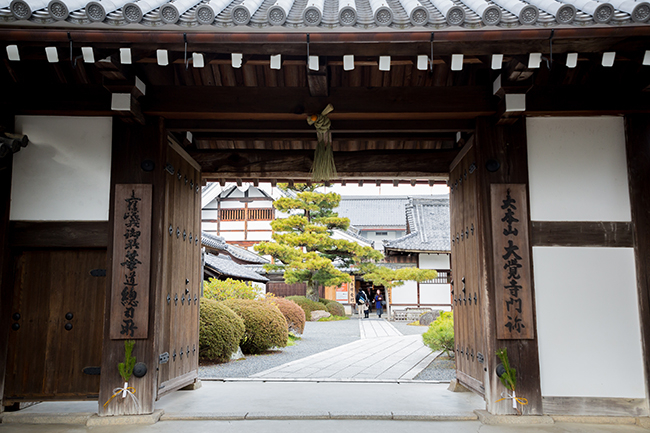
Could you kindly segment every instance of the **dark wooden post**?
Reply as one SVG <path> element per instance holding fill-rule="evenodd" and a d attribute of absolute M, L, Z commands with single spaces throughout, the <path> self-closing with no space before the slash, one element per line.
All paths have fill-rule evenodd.
<path fill-rule="evenodd" d="M 650 115 L 646 114 L 626 115 L 625 121 L 626 129 L 626 146 L 631 212 L 633 231 L 637 281 L 642 344 L 646 382 L 646 392 L 650 391 L 650 269 L 648 265 L 648 257 L 650 257 Z"/>
<path fill-rule="evenodd" d="M 495 353 L 500 348 L 507 347 L 510 362 L 517 370 L 517 396 L 524 397 L 528 400 L 528 405 L 521 407 L 524 415 L 539 415 L 543 413 L 540 385 L 540 376 L 537 331 L 533 329 L 534 339 L 522 339 L 498 340 L 496 332 L 496 289 L 494 281 L 495 255 L 494 256 L 491 210 L 491 184 L 524 184 L 526 188 L 526 197 L 528 197 L 528 168 L 525 120 L 521 119 L 510 125 L 497 125 L 493 119 L 478 118 L 476 130 L 476 144 L 477 166 L 479 174 L 478 201 L 479 222 L 482 229 L 479 235 L 481 264 L 480 277 L 482 286 L 487 288 L 487 301 L 483 305 L 484 323 L 486 334 L 486 357 L 485 395 L 488 412 L 495 414 L 514 414 L 511 401 L 498 402 L 504 389 L 496 373 L 496 366 L 499 362 Z M 533 275 L 531 270 L 532 313 L 529 322 L 536 329 Z M 528 254 L 532 262 L 532 249 L 529 244 L 528 251 L 521 252 Z M 530 217 L 526 224 L 530 233 Z M 488 165 L 492 171 L 487 170 Z"/>
<path fill-rule="evenodd" d="M 152 413 L 157 392 L 157 375 L 158 357 L 155 351 L 155 332 L 158 318 L 155 312 L 156 301 L 160 291 L 155 289 L 161 285 L 162 265 L 162 242 L 164 210 L 164 174 L 167 140 L 162 119 L 148 119 L 147 125 L 127 124 L 114 117 L 113 122 L 111 186 L 111 207 L 109 219 L 109 236 L 107 284 L 104 324 L 104 334 L 99 401 L 99 415 L 145 414 Z M 124 340 L 112 340 L 110 335 L 111 327 L 112 282 L 113 232 L 123 220 L 123 216 L 115 214 L 115 197 L 117 184 L 148 184 L 152 186 L 151 251 L 149 258 L 150 278 L 148 293 L 139 292 L 138 296 L 146 297 L 149 305 L 148 322 L 148 331 L 145 338 L 135 340 L 134 354 L 138 362 L 145 362 L 148 371 L 143 378 L 132 378 L 129 385 L 134 387 L 140 404 L 139 410 L 127 399 L 115 398 L 105 408 L 104 404 L 111 398 L 114 389 L 124 386 L 118 371 L 118 363 L 124 362 Z"/>
<path fill-rule="evenodd" d="M 9 153 L 8 155 L 0 159 L 0 413 L 4 408 L 3 402 L 9 334 L 11 331 L 11 304 L 13 293 L 13 260 L 8 241 L 12 174 L 13 154 Z"/>

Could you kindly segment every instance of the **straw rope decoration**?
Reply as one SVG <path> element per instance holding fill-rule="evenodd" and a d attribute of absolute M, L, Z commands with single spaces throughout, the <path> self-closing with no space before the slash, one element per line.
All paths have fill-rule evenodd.
<path fill-rule="evenodd" d="M 134 403 L 136 409 L 136 413 L 140 413 L 140 405 L 139 401 L 135 395 L 136 389 L 128 385 L 128 382 L 132 375 L 134 367 L 137 359 L 132 355 L 133 348 L 135 344 L 135 340 L 125 340 L 125 362 L 118 364 L 118 370 L 124 382 L 123 387 L 118 387 L 113 390 L 113 395 L 102 405 L 105 407 L 116 397 L 121 394 L 121 398 L 124 399 L 128 396 Z"/>
<path fill-rule="evenodd" d="M 510 366 L 506 348 L 503 348 L 496 351 L 496 355 L 500 359 L 505 370 L 500 377 L 501 382 L 510 392 L 506 391 L 501 394 L 502 398 L 496 401 L 496 403 L 507 400 L 512 400 L 512 408 L 521 416 L 521 411 L 517 408 L 517 403 L 523 406 L 528 404 L 528 399 L 521 397 L 517 397 L 515 392 L 516 382 L 516 369 Z"/>
<path fill-rule="evenodd" d="M 314 125 L 317 132 L 317 146 L 315 152 L 313 165 L 311 170 L 312 180 L 318 182 L 323 181 L 327 181 L 337 176 L 337 171 L 335 165 L 333 154 L 331 132 L 331 122 L 327 115 L 333 111 L 333 106 L 329 103 L 319 115 L 312 115 L 307 118 L 308 125 Z"/>

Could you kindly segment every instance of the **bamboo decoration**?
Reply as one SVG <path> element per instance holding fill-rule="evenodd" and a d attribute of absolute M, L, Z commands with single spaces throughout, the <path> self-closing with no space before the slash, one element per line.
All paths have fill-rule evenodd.
<path fill-rule="evenodd" d="M 314 125 L 317 132 L 317 146 L 315 152 L 313 165 L 311 170 L 312 180 L 318 182 L 323 181 L 327 181 L 337 176 L 333 154 L 331 132 L 331 122 L 327 115 L 333 111 L 333 106 L 329 103 L 319 115 L 308 116 L 307 121 L 309 125 Z"/>

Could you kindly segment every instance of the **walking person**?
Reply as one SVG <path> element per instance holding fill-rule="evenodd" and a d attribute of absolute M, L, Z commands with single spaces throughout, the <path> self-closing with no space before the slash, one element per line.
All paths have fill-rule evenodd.
<path fill-rule="evenodd" d="M 378 316 L 380 319 L 383 312 L 383 297 L 379 289 L 377 289 L 375 299 L 374 297 L 375 306 L 377 310 L 377 311 Z"/>
<path fill-rule="evenodd" d="M 357 307 L 357 311 L 359 316 L 359 319 L 363 319 L 363 317 L 364 311 L 368 302 L 368 298 L 366 294 L 363 290 L 360 290 L 357 294 L 355 298 L 356 303 Z M 366 317 L 368 317 L 367 315 L 366 313 Z"/>

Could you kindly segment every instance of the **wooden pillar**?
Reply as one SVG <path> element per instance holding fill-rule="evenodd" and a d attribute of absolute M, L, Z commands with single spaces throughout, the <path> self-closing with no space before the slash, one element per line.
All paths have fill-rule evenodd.
<path fill-rule="evenodd" d="M 482 228 L 479 232 L 480 284 L 486 288 L 486 302 L 482 303 L 486 342 L 485 369 L 485 396 L 488 412 L 495 414 L 514 414 L 511 401 L 498 402 L 504 389 L 496 373 L 496 365 L 500 362 L 495 354 L 498 349 L 506 347 L 511 365 L 517 369 L 517 395 L 528 399 L 528 405 L 521 407 L 523 415 L 538 415 L 543 413 L 540 385 L 540 376 L 537 331 L 533 329 L 534 339 L 498 340 L 496 333 L 496 319 L 495 254 L 493 250 L 493 240 L 491 210 L 491 184 L 525 184 L 528 199 L 528 170 L 525 120 L 521 119 L 510 125 L 497 125 L 495 120 L 488 118 L 478 118 L 476 128 L 476 164 L 479 176 L 478 183 L 478 212 L 479 224 Z M 529 323 L 536 327 L 533 275 L 531 269 L 532 315 Z M 521 251 L 532 259 L 532 248 L 529 244 L 528 251 Z M 530 217 L 526 224 L 530 233 Z"/>
<path fill-rule="evenodd" d="M 646 383 L 646 394 L 650 393 L 650 269 L 648 265 L 648 257 L 650 257 L 650 115 L 646 114 L 627 115 L 625 119 L 626 133 L 626 146 L 631 212 L 633 230 L 640 320 L 642 345 Z"/>
<path fill-rule="evenodd" d="M 11 303 L 13 295 L 13 260 L 8 241 L 12 174 L 13 154 L 10 154 L 0 159 L 0 414 L 4 408 L 3 403 L 7 355 L 9 335 L 11 331 Z"/>
<path fill-rule="evenodd" d="M 99 401 L 99 415 L 145 414 L 153 412 L 158 386 L 158 355 L 155 350 L 156 330 L 160 320 L 156 313 L 156 303 L 162 276 L 162 250 L 165 192 L 165 162 L 167 147 L 167 139 L 162 119 L 147 119 L 146 125 L 126 124 L 117 118 L 113 118 L 111 188 L 111 207 L 109 217 L 109 238 L 106 298 L 104 324 L 104 334 Z M 138 362 L 143 362 L 147 368 L 147 373 L 141 378 L 132 378 L 128 385 L 135 387 L 140 406 L 138 411 L 130 399 L 114 398 L 105 408 L 104 404 L 111 398 L 114 389 L 124 386 L 118 371 L 118 363 L 124 362 L 124 340 L 111 339 L 111 327 L 112 281 L 111 270 L 113 266 L 113 234 L 120 223 L 124 224 L 122 215 L 116 215 L 115 202 L 116 184 L 147 184 L 152 186 L 151 251 L 148 262 L 150 271 L 149 285 L 147 293 L 139 292 L 146 296 L 148 304 L 148 331 L 145 338 L 135 339 L 134 355 Z"/>

